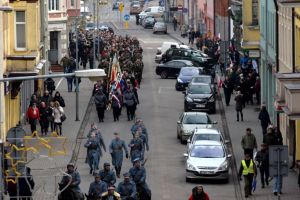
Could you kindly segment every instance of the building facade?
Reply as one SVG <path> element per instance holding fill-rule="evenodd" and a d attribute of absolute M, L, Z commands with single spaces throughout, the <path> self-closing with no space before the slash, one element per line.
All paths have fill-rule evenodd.
<path fill-rule="evenodd" d="M 242 9 L 243 15 L 242 19 L 243 23 L 243 39 L 241 45 L 243 52 L 247 52 L 247 53 L 251 59 L 255 59 L 258 64 L 260 60 L 260 38 L 259 17 L 259 9 L 260 11 L 259 2 L 261 0 L 244 0 L 243 2 Z"/>
<path fill-rule="evenodd" d="M 214 23 L 214 31 L 215 35 L 220 37 L 223 41 L 228 41 L 230 37 L 229 35 L 230 33 L 230 20 L 231 20 L 228 14 L 228 9 L 230 6 L 230 1 L 228 0 L 224 0 L 220 1 L 214 0 Z"/>
<path fill-rule="evenodd" d="M 68 18 L 67 13 L 67 2 L 69 1 L 59 0 L 49 0 L 48 5 L 48 29 L 49 35 L 48 39 L 49 46 L 48 59 L 51 65 L 57 65 L 65 53 L 67 53 L 68 34 L 67 33 L 67 22 Z"/>
<path fill-rule="evenodd" d="M 274 106 L 274 102 L 275 90 L 276 86 L 275 75 L 277 71 L 277 39 L 276 41 L 277 33 L 277 19 L 275 3 L 274 1 L 266 0 L 260 0 L 260 13 L 259 18 L 260 24 L 259 22 L 260 36 L 260 46 L 259 46 L 261 54 L 260 68 L 261 86 L 261 102 L 265 104 L 269 113 L 271 121 L 273 124 L 277 125 L 277 115 L 276 110 Z"/>
<path fill-rule="evenodd" d="M 26 0 L 21 1 L 10 0 L 8 5 L 12 7 L 13 11 L 6 15 L 2 13 L 3 18 L 2 27 L 3 31 L 1 37 L 3 57 L 2 61 L 2 70 L 4 77 L 30 76 L 40 74 L 45 62 L 41 59 L 42 57 L 40 45 L 41 40 L 40 29 L 40 2 L 33 0 L 28 1 Z M 7 130 L 15 126 L 23 120 L 30 100 L 31 94 L 38 91 L 41 86 L 38 81 L 15 81 L 13 82 L 5 82 L 4 85 L 4 104 L 3 102 L 4 109 L 0 111 L 4 113 L 5 117 L 3 130 L 1 130 L 1 138 L 5 138 Z"/>

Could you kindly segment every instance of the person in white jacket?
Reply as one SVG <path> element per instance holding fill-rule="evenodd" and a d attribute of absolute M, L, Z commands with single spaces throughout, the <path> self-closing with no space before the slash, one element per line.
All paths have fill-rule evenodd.
<path fill-rule="evenodd" d="M 54 119 L 54 129 L 58 135 L 62 135 L 62 116 L 64 115 L 64 111 L 62 107 L 60 105 L 58 101 L 55 101 L 54 104 L 53 112 L 52 115 Z"/>

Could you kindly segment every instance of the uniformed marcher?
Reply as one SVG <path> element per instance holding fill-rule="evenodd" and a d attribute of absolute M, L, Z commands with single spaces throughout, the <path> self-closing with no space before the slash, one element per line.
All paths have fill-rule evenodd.
<path fill-rule="evenodd" d="M 144 167 L 142 166 L 139 158 L 136 158 L 134 161 L 134 166 L 129 170 L 129 174 L 131 179 L 136 185 L 137 192 L 139 193 L 140 199 L 146 200 L 150 200 L 151 198 L 151 191 L 148 187 L 147 183 L 146 182 L 146 171 Z"/>
<path fill-rule="evenodd" d="M 95 103 L 98 116 L 99 120 L 99 122 L 104 122 L 104 115 L 106 108 L 107 102 L 107 98 L 106 96 L 100 88 L 96 93 L 95 92 L 94 99 Z"/>
<path fill-rule="evenodd" d="M 101 147 L 100 146 L 99 140 L 96 136 L 96 134 L 97 133 L 93 132 L 91 133 L 91 137 L 89 138 L 84 146 L 87 148 L 88 148 L 88 163 L 90 167 L 90 173 L 91 175 L 93 171 L 97 170 L 99 165 L 100 159 L 100 158 L 102 155 Z M 107 150 L 105 149 L 104 149 L 105 151 Z"/>
<path fill-rule="evenodd" d="M 115 186 L 113 185 L 108 187 L 108 191 L 102 194 L 102 196 L 101 200 L 121 200 L 120 194 L 115 191 Z"/>
<path fill-rule="evenodd" d="M 142 132 L 145 136 L 147 139 L 148 141 L 149 136 L 148 138 L 148 133 L 146 128 L 142 120 L 143 119 L 137 118 L 135 124 L 131 127 L 131 131 L 134 138 L 134 135 L 138 128 L 140 127 L 142 128 Z"/>
<path fill-rule="evenodd" d="M 75 167 L 73 163 L 69 163 L 67 166 L 67 170 L 66 173 L 70 176 L 64 175 L 60 183 L 59 184 L 59 189 L 61 190 L 67 186 L 69 184 L 68 189 L 65 189 L 66 193 L 68 191 L 73 193 L 77 198 L 75 199 L 82 199 L 84 198 L 79 186 L 81 182 L 81 180 L 79 172 L 75 170 Z M 64 198 L 62 196 L 58 199 Z M 71 181 L 70 185 L 69 183 L 70 181 Z M 62 193 L 60 194 L 62 195 Z"/>
<path fill-rule="evenodd" d="M 109 147 L 109 150 L 112 157 L 112 164 L 115 168 L 116 172 L 118 178 L 120 178 L 120 174 L 123 160 L 124 155 L 123 150 L 124 149 L 126 156 L 127 159 L 129 157 L 127 147 L 124 140 L 121 140 L 118 133 L 114 133 L 115 137 L 115 139 L 113 139 Z"/>
<path fill-rule="evenodd" d="M 104 164 L 103 170 L 100 170 L 99 174 L 102 181 L 104 181 L 108 186 L 113 185 L 116 183 L 116 176 L 114 171 L 110 169 L 110 163 L 106 162 Z"/>
<path fill-rule="evenodd" d="M 102 194 L 105 192 L 107 192 L 107 184 L 103 181 L 101 179 L 99 174 L 97 173 L 94 174 L 95 180 L 96 181 L 93 181 L 90 185 L 88 194 L 89 198 L 97 199 L 95 198 L 101 198 Z"/>
<path fill-rule="evenodd" d="M 132 87 L 128 85 L 127 90 L 125 91 L 123 96 L 124 100 L 124 102 L 123 100 L 125 107 L 126 105 L 127 113 L 128 121 L 133 120 L 135 116 L 135 113 L 137 102 L 136 96 L 134 94 L 131 88 Z"/>
<path fill-rule="evenodd" d="M 99 143 L 100 147 L 101 145 L 106 152 L 106 146 L 103 139 L 102 135 L 99 129 L 98 128 L 95 123 L 92 123 L 91 126 L 91 128 L 87 135 L 88 140 L 90 137 L 91 139 L 91 134 L 94 133 L 96 134 L 96 138 L 98 138 Z M 87 150 L 86 163 L 88 163 L 88 148 Z M 99 158 L 100 160 L 100 157 Z"/>
<path fill-rule="evenodd" d="M 141 160 L 144 161 L 144 156 L 145 150 L 149 151 L 149 147 L 148 140 L 144 134 L 142 133 L 142 129 L 140 126 L 137 131 L 137 133 L 142 141 L 143 141 L 143 150 Z"/>
<path fill-rule="evenodd" d="M 143 141 L 140 137 L 139 133 L 137 132 L 134 137 L 130 142 L 128 146 L 131 148 L 130 153 L 132 163 L 134 163 L 134 160 L 138 158 L 141 159 L 143 159 L 143 155 L 144 149 Z"/>
<path fill-rule="evenodd" d="M 257 173 L 256 166 L 253 160 L 251 158 L 249 153 L 245 154 L 245 159 L 241 161 L 241 165 L 239 171 L 239 176 L 240 178 L 243 174 L 244 180 L 244 189 L 246 199 L 249 195 L 253 195 L 251 194 L 252 190 L 252 184 L 253 178 L 255 178 Z M 241 178 L 240 179 L 241 181 Z"/>
<path fill-rule="evenodd" d="M 130 176 L 128 172 L 127 172 L 123 174 L 124 178 L 124 181 L 120 182 L 117 188 L 117 191 L 120 195 L 122 200 L 136 200 L 136 186 L 134 182 L 130 180 Z"/>

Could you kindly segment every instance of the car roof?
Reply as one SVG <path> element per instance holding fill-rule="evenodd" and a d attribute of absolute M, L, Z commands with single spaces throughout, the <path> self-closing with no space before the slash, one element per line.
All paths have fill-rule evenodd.
<path fill-rule="evenodd" d="M 221 134 L 221 132 L 219 130 L 215 129 L 201 128 L 197 128 L 194 130 L 194 134 Z"/>
<path fill-rule="evenodd" d="M 195 142 L 193 146 L 223 146 L 221 142 L 220 141 L 208 140 L 199 140 L 195 141 Z"/>
<path fill-rule="evenodd" d="M 199 78 L 204 77 L 211 78 L 211 76 L 209 75 L 199 75 L 192 77 L 195 78 Z"/>
<path fill-rule="evenodd" d="M 204 86 L 205 85 L 210 86 L 210 84 L 204 83 L 190 82 L 189 86 L 202 86 L 200 85 Z"/>
<path fill-rule="evenodd" d="M 185 112 L 182 114 L 187 115 L 200 115 L 207 116 L 209 115 L 205 112 Z"/>
<path fill-rule="evenodd" d="M 193 64 L 193 62 L 189 60 L 172 60 L 168 62 L 174 61 L 177 61 L 182 62 L 188 64 Z"/>

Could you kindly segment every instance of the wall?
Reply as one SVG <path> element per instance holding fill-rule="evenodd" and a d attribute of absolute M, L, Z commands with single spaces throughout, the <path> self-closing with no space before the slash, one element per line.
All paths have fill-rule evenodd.
<path fill-rule="evenodd" d="M 295 19 L 294 23 L 295 29 L 295 70 L 296 72 L 300 72 L 300 8 L 295 8 Z"/>
<path fill-rule="evenodd" d="M 296 160 L 299 160 L 300 162 L 300 120 L 296 120 L 295 122 L 296 128 L 296 139 L 295 137 L 296 143 Z"/>
<path fill-rule="evenodd" d="M 229 37 L 228 34 L 228 14 L 229 0 L 224 0 L 220 1 L 218 0 L 214 0 L 214 6 L 215 14 L 214 12 L 215 26 L 215 31 L 214 31 L 216 36 L 220 35 L 221 39 L 227 41 Z"/>

